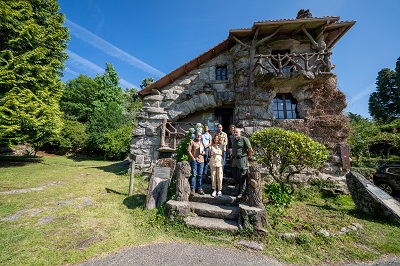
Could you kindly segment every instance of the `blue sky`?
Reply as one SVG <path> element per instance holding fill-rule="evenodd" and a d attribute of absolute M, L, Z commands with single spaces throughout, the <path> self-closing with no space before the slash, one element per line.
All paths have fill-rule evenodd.
<path fill-rule="evenodd" d="M 69 57 L 63 79 L 65 81 L 76 77 L 81 74 L 93 77 L 104 72 L 106 62 L 112 64 L 121 79 L 120 84 L 121 88 L 132 87 L 138 88 L 144 78 L 152 77 L 156 80 L 206 51 L 227 38 L 230 29 L 249 28 L 257 21 L 295 18 L 299 9 L 309 9 L 314 17 L 331 16 L 341 16 L 341 21 L 352 20 L 358 21 L 335 46 L 331 60 L 336 67 L 333 71 L 338 75 L 338 87 L 346 94 L 348 105 L 345 111 L 359 114 L 368 118 L 368 96 L 374 91 L 377 74 L 382 68 L 394 69 L 396 61 L 400 56 L 400 21 L 397 16 L 400 9 L 400 0 L 333 0 L 329 1 L 319 0 L 195 0 L 191 1 L 169 0 L 59 0 L 60 12 L 66 15 L 65 25 L 70 29 L 71 38 L 67 51 Z"/>

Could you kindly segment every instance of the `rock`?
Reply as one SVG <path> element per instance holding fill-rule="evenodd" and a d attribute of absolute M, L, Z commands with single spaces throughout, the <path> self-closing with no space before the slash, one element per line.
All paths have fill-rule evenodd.
<path fill-rule="evenodd" d="M 355 172 L 349 172 L 346 176 L 347 185 L 353 200 L 358 210 L 363 212 L 369 214 L 395 222 L 400 223 L 400 203 L 388 194 L 380 189 L 374 185 L 363 176 Z"/>

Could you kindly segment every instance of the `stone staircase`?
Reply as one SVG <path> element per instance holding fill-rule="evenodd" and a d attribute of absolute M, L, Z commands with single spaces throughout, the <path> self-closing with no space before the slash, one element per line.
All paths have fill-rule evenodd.
<path fill-rule="evenodd" d="M 233 231 L 238 231 L 238 225 L 239 211 L 238 207 L 239 203 L 237 197 L 233 196 L 234 192 L 234 181 L 231 177 L 230 166 L 230 162 L 227 158 L 227 168 L 226 175 L 223 179 L 222 197 L 212 197 L 211 195 L 212 191 L 211 180 L 210 176 L 203 178 L 203 189 L 206 194 L 205 195 L 195 194 L 189 196 L 189 205 L 190 213 L 183 221 L 188 225 L 206 229 Z"/>
<path fill-rule="evenodd" d="M 226 174 L 223 179 L 222 197 L 211 197 L 212 190 L 210 177 L 203 178 L 203 189 L 206 195 L 201 195 L 197 193 L 193 195 L 185 194 L 190 188 L 186 178 L 186 189 L 179 190 L 181 194 L 176 193 L 177 200 L 171 200 L 167 202 L 167 216 L 172 220 L 177 216 L 184 217 L 184 221 L 187 225 L 205 229 L 231 231 L 236 231 L 249 226 L 248 221 L 249 216 L 266 217 L 265 208 L 250 207 L 247 203 L 242 203 L 234 194 L 235 187 L 233 178 L 231 178 L 230 163 L 228 159 Z M 266 233 L 261 226 L 253 229 Z M 189 170 L 186 168 L 184 177 L 188 178 Z M 178 182 L 182 182 L 182 174 L 180 178 Z M 186 161 L 186 167 L 190 167 Z M 187 196 L 182 196 L 184 194 Z"/>

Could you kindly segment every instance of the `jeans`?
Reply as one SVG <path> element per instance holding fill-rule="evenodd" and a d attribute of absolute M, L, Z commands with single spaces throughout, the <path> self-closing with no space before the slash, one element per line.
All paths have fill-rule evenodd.
<path fill-rule="evenodd" d="M 202 190 L 202 176 L 203 172 L 204 162 L 199 162 L 196 160 L 191 160 L 190 162 L 192 173 L 190 184 L 191 189 L 195 189 Z M 197 180 L 197 182 L 196 182 L 196 178 Z M 196 183 L 197 183 L 197 185 L 196 187 Z M 197 175 L 197 178 L 196 177 Z"/>
<path fill-rule="evenodd" d="M 208 159 L 209 161 L 209 148 L 207 148 L 205 149 L 204 162 L 204 174 L 207 175 L 208 175 L 208 170 L 209 164 Z"/>

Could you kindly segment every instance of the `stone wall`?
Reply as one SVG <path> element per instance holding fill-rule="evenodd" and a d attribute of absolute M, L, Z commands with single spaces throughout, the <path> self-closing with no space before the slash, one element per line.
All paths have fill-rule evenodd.
<path fill-rule="evenodd" d="M 191 114 L 202 112 L 227 105 L 234 106 L 234 121 L 237 126 L 243 128 L 246 133 L 251 134 L 257 130 L 268 127 L 275 126 L 302 132 L 323 143 L 331 150 L 332 155 L 336 155 L 335 150 L 338 144 L 346 143 L 349 132 L 347 126 L 347 121 L 343 111 L 346 106 L 345 95 L 337 89 L 336 76 L 332 74 L 310 79 L 303 75 L 287 78 L 277 78 L 259 82 L 255 81 L 255 86 L 249 86 L 250 78 L 250 69 L 249 52 L 238 44 L 233 48 L 218 56 L 165 87 L 161 91 L 154 89 L 151 94 L 143 98 L 143 107 L 138 117 L 138 128 L 134 130 L 130 150 L 136 159 L 136 165 L 140 167 L 148 167 L 159 157 L 161 130 L 163 119 L 170 121 L 178 121 Z M 273 100 L 277 93 L 291 93 L 298 102 L 297 107 L 300 119 L 275 120 L 273 110 Z M 215 80 L 215 68 L 222 65 L 226 65 L 228 70 L 228 80 L 224 81 Z M 298 51 L 305 52 L 309 46 L 293 41 L 289 42 L 275 42 L 282 47 L 289 47 L 292 43 Z M 333 160 L 328 168 L 332 172 L 342 172 L 337 160 Z M 203 121 L 192 121 L 195 123 Z"/>

